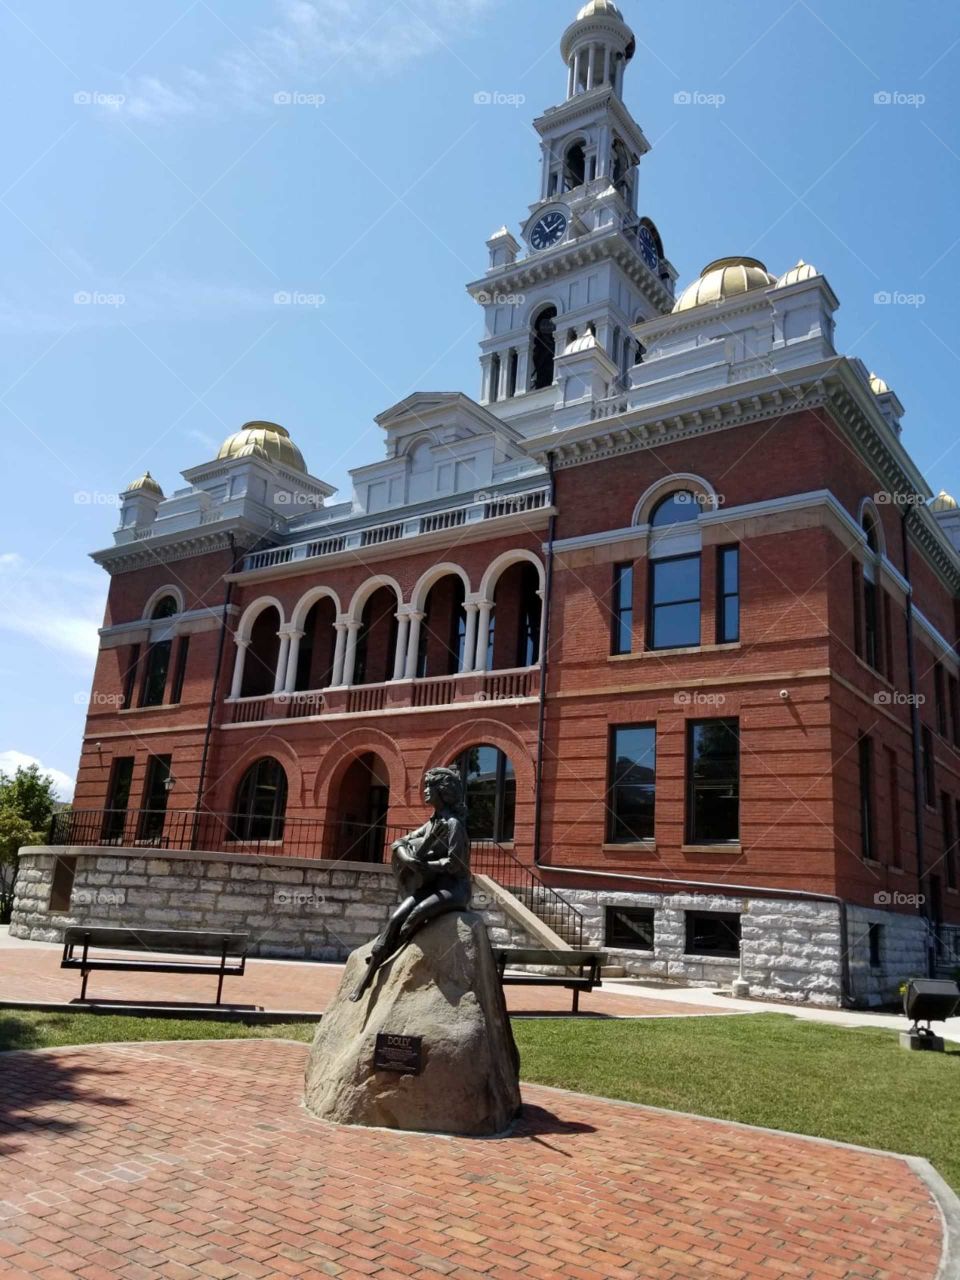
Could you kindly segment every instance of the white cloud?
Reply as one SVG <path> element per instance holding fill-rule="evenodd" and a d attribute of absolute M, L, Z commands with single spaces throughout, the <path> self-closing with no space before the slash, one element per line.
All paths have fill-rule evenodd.
<path fill-rule="evenodd" d="M 63 801 L 68 801 L 72 799 L 75 786 L 75 779 L 59 770 L 44 766 L 39 759 L 22 752 L 11 749 L 0 751 L 0 774 L 13 775 L 18 767 L 26 768 L 34 764 L 38 765 L 42 773 L 50 775 L 55 782 L 58 798 Z"/>
<path fill-rule="evenodd" d="M 185 67 L 173 82 L 147 74 L 125 86 L 125 100 L 118 111 L 144 123 L 163 123 L 240 108 L 268 107 L 278 91 L 315 91 L 317 78 L 347 71 L 351 76 L 387 74 L 458 41 L 467 25 L 492 9 L 500 0 L 364 0 L 276 0 L 277 23 L 240 40 L 231 50 L 217 56 L 208 70 Z"/>
<path fill-rule="evenodd" d="M 5 605 L 0 612 L 0 629 L 27 637 L 53 651 L 63 653 L 76 660 L 76 664 L 91 674 L 99 646 L 98 629 L 102 619 L 106 580 L 89 572 L 66 573 L 31 564 L 17 552 L 0 553 L 0 591 Z"/>

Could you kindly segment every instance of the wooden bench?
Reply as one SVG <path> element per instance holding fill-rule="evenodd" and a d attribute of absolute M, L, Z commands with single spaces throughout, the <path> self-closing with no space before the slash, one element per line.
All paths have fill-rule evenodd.
<path fill-rule="evenodd" d="M 602 985 L 601 968 L 606 962 L 606 955 L 597 951 L 520 948 L 495 948 L 494 952 L 502 985 L 530 985 L 561 986 L 573 992 L 572 1013 L 579 1013 L 579 997 L 581 991 L 591 991 Z M 507 967 L 518 966 L 564 967 L 568 972 L 562 975 L 534 973 L 507 973 Z"/>
<path fill-rule="evenodd" d="M 61 969 L 80 969 L 82 976 L 80 1000 L 85 1000 L 89 974 L 94 971 L 132 971 L 218 975 L 216 1005 L 220 1004 L 225 976 L 243 976 L 249 934 L 77 926 L 65 929 Z M 193 959 L 163 960 L 149 957 L 164 954 L 191 957 L 208 957 L 206 961 Z M 131 953 L 124 956 L 90 955 L 91 951 L 109 951 Z"/>

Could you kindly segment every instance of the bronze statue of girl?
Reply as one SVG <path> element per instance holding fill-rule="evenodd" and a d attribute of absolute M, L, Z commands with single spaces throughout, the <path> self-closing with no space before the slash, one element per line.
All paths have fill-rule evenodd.
<path fill-rule="evenodd" d="M 404 946 L 419 929 L 441 914 L 468 909 L 471 897 L 470 850 L 461 778 L 455 769 L 434 767 L 423 778 L 424 801 L 434 808 L 433 816 L 422 826 L 393 844 L 391 861 L 402 899 L 383 931 L 375 940 L 367 960 L 368 970 L 350 1000 L 358 1001 L 371 982 L 378 968 Z"/>

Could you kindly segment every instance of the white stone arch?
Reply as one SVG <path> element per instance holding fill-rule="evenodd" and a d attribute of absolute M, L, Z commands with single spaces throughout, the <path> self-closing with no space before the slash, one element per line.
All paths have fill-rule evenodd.
<path fill-rule="evenodd" d="M 562 300 L 559 296 L 547 295 L 538 297 L 527 309 L 525 323 L 527 332 L 532 336 L 534 323 L 540 312 L 551 307 L 555 309 L 558 321 L 565 311 Z"/>
<path fill-rule="evenodd" d="M 290 625 L 292 631 L 303 631 L 311 608 L 319 601 L 323 599 L 329 599 L 333 602 L 337 617 L 341 615 L 342 609 L 338 595 L 332 587 L 320 585 L 309 589 L 299 600 L 292 611 Z"/>
<path fill-rule="evenodd" d="M 393 590 L 396 596 L 398 609 L 403 605 L 403 593 L 398 581 L 388 575 L 375 575 L 367 580 L 357 588 L 351 600 L 346 616 L 346 620 L 357 624 L 361 622 L 363 608 L 375 591 L 382 587 L 387 587 Z"/>
<path fill-rule="evenodd" d="M 878 507 L 872 498 L 867 496 L 861 500 L 858 512 L 858 523 L 866 538 L 866 526 L 868 521 L 877 532 L 878 554 L 885 557 L 887 550 L 885 531 Z"/>
<path fill-rule="evenodd" d="M 434 566 L 423 574 L 414 587 L 411 593 L 410 606 L 413 611 L 420 612 L 424 611 L 429 592 L 433 586 L 443 578 L 450 575 L 459 577 L 464 587 L 465 597 L 471 596 L 471 585 L 468 574 L 462 567 L 452 562 L 445 562 Z"/>
<path fill-rule="evenodd" d="M 635 506 L 631 521 L 632 526 L 648 524 L 653 511 L 660 501 L 676 490 L 690 490 L 697 494 L 701 501 L 700 511 L 719 509 L 719 498 L 712 484 L 702 477 L 691 473 L 673 473 L 655 482 L 649 486 Z"/>
<path fill-rule="evenodd" d="M 285 615 L 282 603 L 274 596 L 260 597 L 249 604 L 243 612 L 237 627 L 235 639 L 239 642 L 243 641 L 250 642 L 253 625 L 259 615 L 270 607 L 276 608 L 279 618 L 279 626 L 283 627 L 285 623 Z"/>
<path fill-rule="evenodd" d="M 145 604 L 141 619 L 151 621 L 153 611 L 159 601 L 167 596 L 171 596 L 176 600 L 177 606 L 176 613 L 179 614 L 185 611 L 184 593 L 179 586 L 169 584 L 154 591 Z"/>
<path fill-rule="evenodd" d="M 511 565 L 521 562 L 529 562 L 537 568 L 539 583 L 538 590 L 542 593 L 545 587 L 545 571 L 543 563 L 533 551 L 517 548 L 505 552 L 495 558 L 487 568 L 482 579 L 478 595 L 481 602 L 493 603 L 493 594 L 500 577 Z"/>
<path fill-rule="evenodd" d="M 276 609 L 279 617 L 278 631 L 282 633 L 285 623 L 285 616 L 282 604 L 275 596 L 260 597 L 249 604 L 241 616 L 234 638 L 236 646 L 236 655 L 230 697 L 236 698 L 241 696 L 247 651 L 252 638 L 252 628 L 258 617 L 267 609 L 272 607 Z M 275 686 L 275 691 L 279 691 L 282 687 L 285 670 L 288 637 L 281 641 L 281 651 L 278 658 Z"/>

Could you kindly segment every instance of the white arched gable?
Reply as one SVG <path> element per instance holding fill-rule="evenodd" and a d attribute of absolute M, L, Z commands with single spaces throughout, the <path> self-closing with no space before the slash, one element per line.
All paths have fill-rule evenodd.
<path fill-rule="evenodd" d="M 866 522 L 871 522 L 876 531 L 879 553 L 885 556 L 887 550 L 885 532 L 879 511 L 873 499 L 865 496 L 860 503 L 858 514 L 858 523 L 865 533 Z"/>
<path fill-rule="evenodd" d="M 423 574 L 411 592 L 411 608 L 417 612 L 422 612 L 425 608 L 427 597 L 432 587 L 443 578 L 451 575 L 459 577 L 464 587 L 465 596 L 469 596 L 471 592 L 471 584 L 468 576 L 461 566 L 451 562 L 447 562 L 433 566 Z"/>
<path fill-rule="evenodd" d="M 543 563 L 533 552 L 523 549 L 515 549 L 503 553 L 492 562 L 484 573 L 479 592 L 480 600 L 492 601 L 499 577 L 513 564 L 524 562 L 533 564 L 537 569 L 539 581 L 539 590 L 543 592 L 545 585 L 545 573 Z"/>
<path fill-rule="evenodd" d="M 291 617 L 291 626 L 294 630 L 303 631 L 307 617 L 314 604 L 323 599 L 331 599 L 338 617 L 342 611 L 338 595 L 332 588 L 325 586 L 317 586 L 306 592 L 297 603 L 293 610 Z"/>
<path fill-rule="evenodd" d="M 532 329 L 534 323 L 541 312 L 551 307 L 555 309 L 558 321 L 565 311 L 562 299 L 549 295 L 544 297 L 540 297 L 528 308 L 526 320 L 527 328 Z"/>
<path fill-rule="evenodd" d="M 283 606 L 277 598 L 271 596 L 259 598 L 248 605 L 241 616 L 237 629 L 236 638 L 238 642 L 250 640 L 253 626 L 256 620 L 262 612 L 271 607 L 277 610 L 281 627 L 284 623 L 284 613 Z"/>
<path fill-rule="evenodd" d="M 153 611 L 160 600 L 167 596 L 171 596 L 175 599 L 177 606 L 176 612 L 179 614 L 185 612 L 185 606 L 183 592 L 177 585 L 167 585 L 158 589 L 151 595 L 146 603 L 142 616 L 143 620 L 147 621 L 151 620 Z"/>
<path fill-rule="evenodd" d="M 403 592 L 395 579 L 386 575 L 377 575 L 367 580 L 356 590 L 350 604 L 347 617 L 351 620 L 360 623 L 363 607 L 378 588 L 387 587 L 393 590 L 397 599 L 398 609 L 403 603 Z"/>
<path fill-rule="evenodd" d="M 677 490 L 691 490 L 702 498 L 702 510 L 718 510 L 720 503 L 714 487 L 702 477 L 691 473 L 675 473 L 665 477 L 649 486 L 636 505 L 631 522 L 633 526 L 648 524 L 653 510 L 659 502 Z"/>

